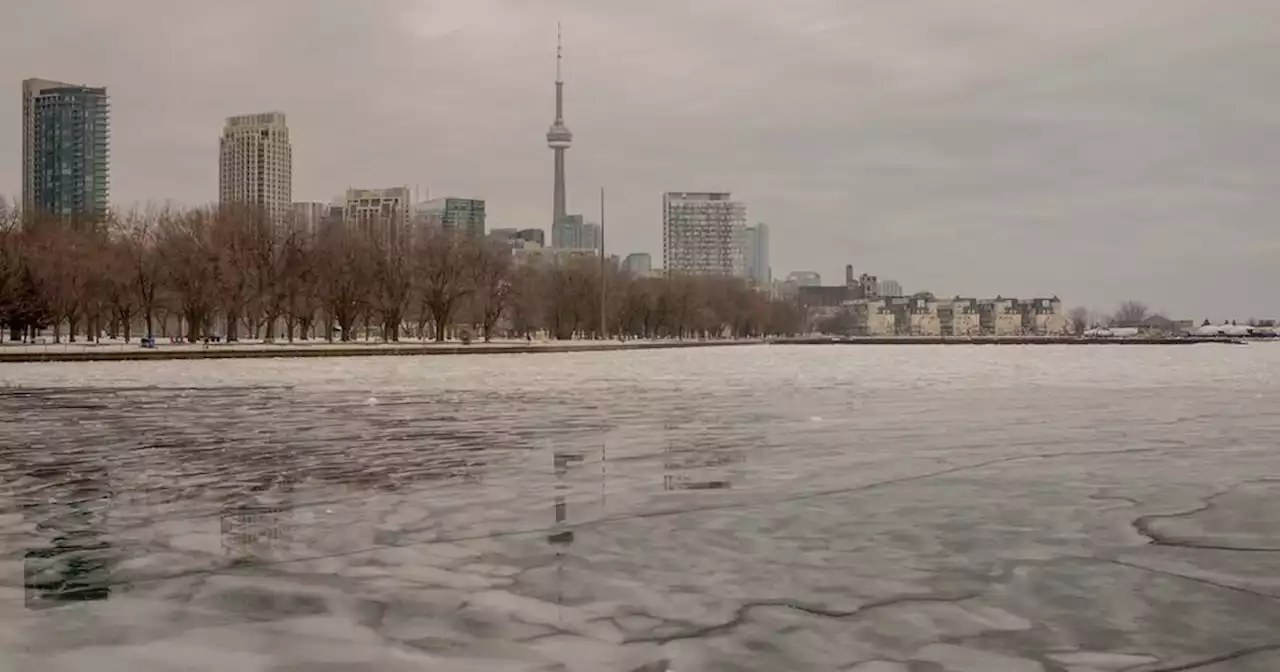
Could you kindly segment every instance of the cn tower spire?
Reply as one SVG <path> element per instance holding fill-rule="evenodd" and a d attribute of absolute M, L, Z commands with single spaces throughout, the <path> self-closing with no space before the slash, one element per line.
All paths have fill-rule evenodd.
<path fill-rule="evenodd" d="M 546 136 L 549 148 L 553 149 L 554 157 L 553 212 L 552 230 L 554 242 L 557 238 L 557 228 L 567 215 L 565 179 L 565 152 L 572 144 L 572 134 L 564 123 L 563 111 L 562 48 L 561 28 L 558 22 L 557 31 L 555 97 L 555 118 Z"/>

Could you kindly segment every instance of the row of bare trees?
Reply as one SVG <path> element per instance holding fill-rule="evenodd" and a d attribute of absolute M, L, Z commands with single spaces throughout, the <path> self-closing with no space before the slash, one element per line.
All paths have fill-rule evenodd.
<path fill-rule="evenodd" d="M 20 218 L 12 212 L 0 212 L 0 320 L 13 340 L 30 340 L 50 332 L 55 342 L 108 335 L 128 340 L 138 333 L 194 341 L 207 338 L 284 340 L 318 338 L 349 341 L 361 335 L 394 342 L 404 337 L 444 339 L 456 334 L 478 332 L 484 337 L 544 334 L 554 338 L 684 338 L 704 336 L 752 337 L 796 333 L 804 320 L 794 305 L 772 301 L 734 279 L 697 277 L 635 278 L 612 265 L 602 269 L 598 259 L 580 259 L 557 265 L 516 265 L 508 248 L 481 240 L 443 234 L 417 234 L 392 228 L 328 226 L 317 232 L 272 224 L 248 211 L 203 208 L 126 213 L 104 222 L 82 223 L 56 218 Z M 603 299 L 606 334 L 599 327 Z M 601 295 L 601 272 L 607 275 Z"/>
<path fill-rule="evenodd" d="M 1133 300 L 1126 300 L 1119 305 L 1114 313 L 1093 312 L 1082 306 L 1075 307 L 1066 313 L 1071 333 L 1082 334 L 1089 328 L 1114 326 L 1129 327 L 1138 326 L 1152 314 L 1149 308 L 1144 302 Z"/>

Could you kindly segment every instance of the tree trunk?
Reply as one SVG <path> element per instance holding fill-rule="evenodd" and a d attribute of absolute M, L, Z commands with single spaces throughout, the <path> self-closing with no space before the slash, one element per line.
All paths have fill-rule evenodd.
<path fill-rule="evenodd" d="M 226 328 L 225 339 L 227 343 L 238 341 L 238 315 L 234 312 L 227 312 L 225 323 Z"/>

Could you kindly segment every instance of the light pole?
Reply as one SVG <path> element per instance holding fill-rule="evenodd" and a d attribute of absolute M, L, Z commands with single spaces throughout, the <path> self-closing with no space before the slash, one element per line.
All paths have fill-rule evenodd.
<path fill-rule="evenodd" d="M 608 337 L 606 330 L 606 285 L 607 281 L 605 247 L 605 213 L 604 188 L 603 185 L 600 189 L 600 236 L 599 245 L 601 281 L 600 294 L 600 338 L 605 341 Z"/>

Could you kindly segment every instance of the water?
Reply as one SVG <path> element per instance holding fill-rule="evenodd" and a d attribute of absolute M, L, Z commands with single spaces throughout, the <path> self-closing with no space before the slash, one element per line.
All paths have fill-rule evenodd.
<path fill-rule="evenodd" d="M 832 670 L 933 671 L 1280 670 L 1280 346 L 1171 347 L 934 347 L 760 346 L 667 351 L 513 356 L 17 365 L 0 369 L 0 670 Z"/>

